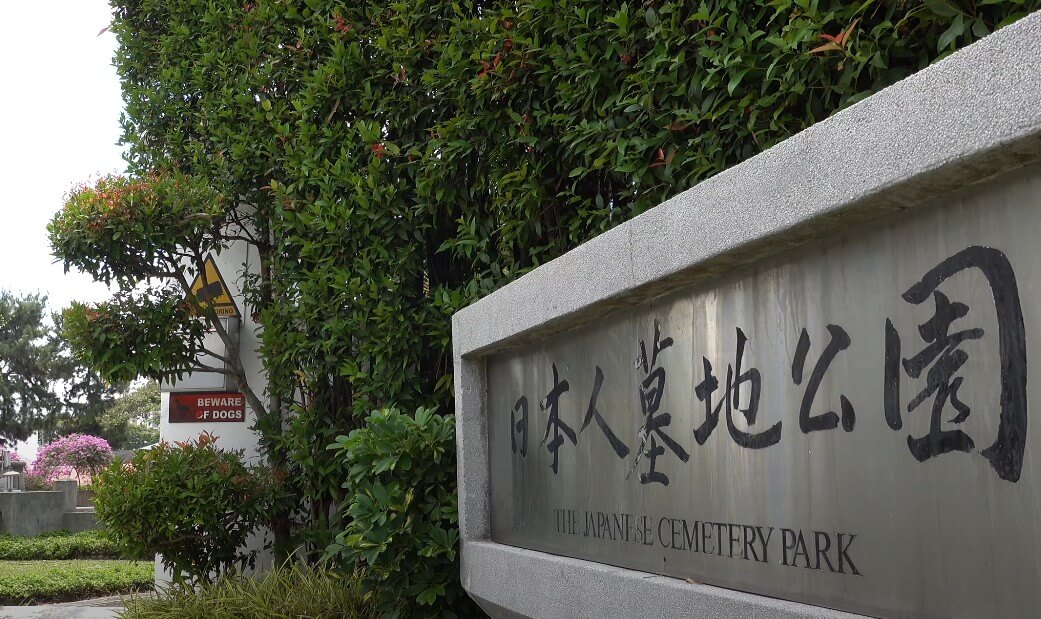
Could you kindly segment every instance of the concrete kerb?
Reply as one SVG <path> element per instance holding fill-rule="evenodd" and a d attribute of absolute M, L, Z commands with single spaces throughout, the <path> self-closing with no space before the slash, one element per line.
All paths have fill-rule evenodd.
<path fill-rule="evenodd" d="M 917 206 L 1041 158 L 1041 13 L 1035 13 L 683 193 L 554 260 L 462 310 L 453 316 L 463 586 L 496 616 L 625 616 L 633 595 L 643 596 L 638 613 L 666 616 L 740 616 L 849 617 L 853 615 L 488 542 L 490 521 L 485 360 L 489 354 L 546 337 L 685 286 L 697 283 L 851 226 L 869 226 L 872 219 Z M 565 608 L 554 591 L 567 581 L 572 603 Z"/>
<path fill-rule="evenodd" d="M 12 606 L 0 607 L 0 619 L 106 619 L 118 617 L 124 608 L 87 606 L 69 606 L 47 605 L 45 606 L 24 606 L 20 607 Z"/>
<path fill-rule="evenodd" d="M 497 595 L 480 599 L 486 611 L 495 616 L 575 617 L 684 617 L 700 619 L 745 619 L 749 617 L 770 617 L 774 619 L 854 619 L 862 616 L 784 600 L 769 598 L 678 579 L 565 557 L 553 557 L 553 562 L 547 562 L 545 553 L 483 541 L 467 543 L 463 556 L 469 566 L 464 584 L 476 591 L 495 591 Z M 511 587 L 504 591 L 498 583 L 524 583 L 524 587 Z"/>

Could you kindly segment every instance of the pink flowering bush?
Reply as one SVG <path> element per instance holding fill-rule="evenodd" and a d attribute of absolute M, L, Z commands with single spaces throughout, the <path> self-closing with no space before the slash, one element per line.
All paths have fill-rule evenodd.
<path fill-rule="evenodd" d="M 107 440 L 98 437 L 81 434 L 70 434 L 40 448 L 30 474 L 45 478 L 49 482 L 61 478 L 74 477 L 85 483 L 94 477 L 110 463 L 113 457 L 112 450 Z"/>

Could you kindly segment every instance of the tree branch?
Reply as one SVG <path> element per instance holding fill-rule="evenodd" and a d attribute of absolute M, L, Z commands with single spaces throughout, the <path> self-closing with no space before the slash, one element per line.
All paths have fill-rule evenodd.
<path fill-rule="evenodd" d="M 225 362 L 232 368 L 228 370 L 215 370 L 232 378 L 259 418 L 266 417 L 269 412 L 260 399 L 250 386 L 245 374 L 237 344 L 237 338 L 233 338 L 228 332 L 212 307 L 203 308 L 191 290 L 191 285 L 183 273 L 178 272 L 175 278 L 185 292 L 187 301 L 195 311 L 197 315 L 204 317 L 223 343 L 228 354 Z M 196 268 L 202 278 L 203 288 L 209 284 L 205 270 L 205 261 L 199 248 L 191 248 Z"/>
<path fill-rule="evenodd" d="M 269 246 L 267 242 L 260 240 L 253 236 L 254 231 L 244 224 L 237 208 L 231 209 L 231 217 L 234 223 L 238 226 L 240 234 L 246 236 L 232 235 L 233 234 L 222 235 L 222 238 L 229 240 L 241 240 L 246 242 L 252 244 L 262 250 L 268 250 Z"/>
<path fill-rule="evenodd" d="M 212 350 L 204 346 L 200 346 L 200 350 L 206 354 L 219 360 L 226 364 L 230 364 L 230 360 L 227 356 L 219 354 Z"/>

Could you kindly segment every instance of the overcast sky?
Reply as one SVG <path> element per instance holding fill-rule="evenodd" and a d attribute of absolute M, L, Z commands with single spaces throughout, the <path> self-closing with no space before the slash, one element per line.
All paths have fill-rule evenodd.
<path fill-rule="evenodd" d="M 72 185 L 105 173 L 122 172 L 119 118 L 122 107 L 118 79 L 111 63 L 117 40 L 111 33 L 97 34 L 110 22 L 110 10 L 106 0 L 0 0 L 0 20 L 4 33 L 4 51 L 0 55 L 0 217 L 0 288 L 20 292 L 40 292 L 49 295 L 52 309 L 59 309 L 73 300 L 101 300 L 107 296 L 106 289 L 81 273 L 64 274 L 62 265 L 53 263 L 45 226 Z"/>

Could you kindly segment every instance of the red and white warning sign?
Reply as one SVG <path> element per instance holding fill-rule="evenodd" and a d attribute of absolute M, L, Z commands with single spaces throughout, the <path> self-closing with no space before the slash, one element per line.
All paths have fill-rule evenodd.
<path fill-rule="evenodd" d="M 190 392 L 188 393 L 170 393 L 169 419 L 171 423 L 236 422 L 245 422 L 245 401 L 242 393 L 232 392 Z"/>

